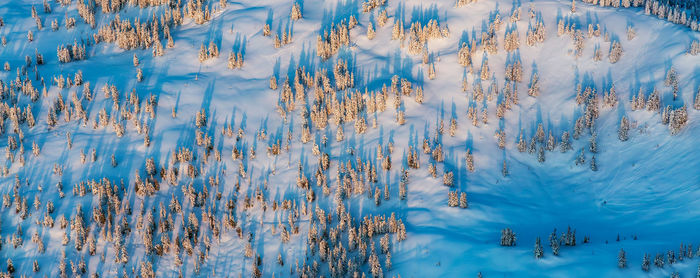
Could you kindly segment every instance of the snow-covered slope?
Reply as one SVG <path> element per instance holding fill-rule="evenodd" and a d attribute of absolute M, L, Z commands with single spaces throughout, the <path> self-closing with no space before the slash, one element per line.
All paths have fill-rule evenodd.
<path fill-rule="evenodd" d="M 304 1 L 229 1 L 165 5 L 139 7 L 130 1 L 116 12 L 104 12 L 101 3 L 110 1 L 48 2 L 49 14 L 38 1 L 5 1 L 0 3 L 1 35 L 8 41 L 0 49 L 0 63 L 8 62 L 9 70 L 1 72 L 4 127 L 0 145 L 7 148 L 0 187 L 4 203 L 0 210 L 1 272 L 12 262 L 15 276 L 57 277 L 62 275 L 155 276 L 261 277 L 332 276 L 374 275 L 410 277 L 559 277 L 667 277 L 676 271 L 683 277 L 695 277 L 700 259 L 700 112 L 694 106 L 700 86 L 700 57 L 686 53 L 700 33 L 645 14 L 643 8 L 611 8 L 577 2 L 574 14 L 569 1 L 540 0 L 528 2 L 484 0 L 457 7 L 453 1 L 390 1 L 364 13 L 362 1 Z M 96 33 L 118 16 L 122 20 L 140 18 L 149 44 L 126 50 Z M 320 57 L 318 37 L 347 25 L 352 15 L 358 24 L 349 30 L 349 41 L 327 59 Z M 422 44 L 425 54 L 412 52 L 411 22 L 427 25 L 432 18 L 442 31 Z M 560 151 L 563 131 L 573 136 L 578 118 L 585 125 L 587 108 L 599 114 L 565 152 Z M 85 44 L 86 60 L 59 62 L 58 45 Z M 660 96 L 660 110 L 632 109 L 640 88 L 647 100 L 655 88 Z M 343 102 L 342 139 L 332 114 L 325 128 L 320 128 L 315 108 L 338 114 L 337 105 Z M 675 135 L 663 119 L 665 106 L 674 109 L 671 124 L 685 105 L 688 119 Z M 400 220 L 379 231 L 367 235 L 366 216 Z M 502 22 L 494 31 L 498 51 L 489 53 L 483 41 L 496 17 Z M 520 82 L 506 82 L 506 65 L 518 60 L 523 68 Z M 83 86 L 61 86 L 56 79 L 73 79 L 79 70 L 93 97 L 86 96 Z M 465 192 L 469 208 L 448 207 L 448 192 Z M 544 23 L 544 40 L 528 46 L 526 34 L 540 22 Z M 509 53 L 504 49 L 506 33 L 516 29 L 520 48 Z M 78 14 L 84 2 L 94 11 L 96 29 L 91 27 Z M 163 14 L 172 14 L 173 8 L 189 15 L 163 29 Z M 516 246 L 501 246 L 501 232 L 508 227 L 516 233 Z M 217 45 L 219 56 L 200 61 L 200 46 Z M 470 45 L 471 67 L 459 65 L 462 41 Z M 630 121 L 629 140 L 621 141 L 617 134 L 623 117 Z M 576 232 L 575 246 L 567 246 L 559 239 L 568 228 Z M 624 52 L 614 64 L 609 57 L 612 42 L 619 42 Z M 370 110 L 384 87 L 386 107 L 384 112 Z M 229 68 L 229 53 L 241 53 L 242 68 Z M 598 92 L 578 104 L 578 86 Z M 13 120 L 29 106 L 36 122 Z M 617 104 L 606 106 L 604 96 L 614 84 Z M 553 229 L 562 248 L 554 256 L 549 242 Z M 395 22 L 403 22 L 404 39 L 392 39 Z M 573 30 L 558 35 L 558 21 L 575 24 Z M 679 92 L 674 100 L 672 82 L 664 84 L 672 68 Z M 540 124 L 546 138 L 529 151 Z M 677 257 L 692 245 L 693 252 L 669 264 L 669 249 Z M 532 251 L 539 236 L 545 255 L 537 259 Z M 290 41 L 275 48 L 275 36 L 291 33 Z M 414 150 L 421 166 L 414 168 L 405 156 Z M 536 72 L 539 96 L 527 95 Z M 292 20 L 289 14 L 297 2 L 303 18 Z M 380 242 L 387 234 L 391 267 Z M 641 268 L 644 254 L 652 256 L 649 272 Z M 574 41 L 578 29 L 583 47 L 578 56 Z M 353 85 L 343 88 L 344 73 L 352 73 Z M 620 249 L 625 250 L 626 268 L 618 268 Z M 664 268 L 653 266 L 656 254 L 663 255 Z M 553 150 L 546 150 L 549 133 L 557 140 Z M 33 5 L 44 28 L 39 30 L 32 15 Z M 483 63 L 487 63 L 491 75 L 481 80 Z M 526 147 L 522 153 L 517 145 L 522 131 Z M 66 28 L 66 18 L 76 18 L 75 28 Z M 151 37 L 157 32 L 163 56 Z M 443 184 L 448 175 L 454 175 L 451 188 Z M 386 25 L 380 24 L 382 10 L 389 16 Z M 197 9 L 209 11 L 198 23 Z M 53 111 L 58 111 L 55 125 L 48 124 Z M 36 53 L 43 54 L 44 64 L 36 65 Z M 469 169 L 467 152 L 473 156 L 473 172 Z M 193 153 L 192 158 L 181 155 L 184 147 Z M 415 100 L 419 89 L 424 93 L 422 103 Z M 58 20 L 59 30 L 52 31 L 51 21 Z M 499 132 L 505 135 L 503 149 L 499 145 Z M 264 24 L 270 25 L 271 36 L 265 36 Z M 278 88 L 270 89 L 270 78 L 274 77 Z M 328 169 L 323 169 L 324 153 L 328 155 Z M 370 22 L 376 37 L 367 37 Z M 517 97 L 505 89 L 517 86 Z M 44 225 L 47 214 L 56 225 Z M 470 107 L 475 110 L 476 120 L 469 118 Z M 391 167 L 385 167 L 385 157 L 390 155 Z M 486 96 L 478 98 L 478 83 Z M 510 17 L 519 8 L 519 19 Z M 152 157 L 155 168 L 146 166 Z M 598 48 L 602 59 L 594 60 Z M 308 83 L 296 76 L 307 75 Z"/>

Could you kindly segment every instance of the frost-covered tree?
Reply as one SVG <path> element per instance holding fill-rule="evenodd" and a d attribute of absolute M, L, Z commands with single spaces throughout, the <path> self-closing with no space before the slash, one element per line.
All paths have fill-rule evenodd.
<path fill-rule="evenodd" d="M 456 7 L 461 7 L 467 5 L 467 4 L 476 2 L 478 0 L 457 0 L 456 3 Z"/>
<path fill-rule="evenodd" d="M 618 136 L 619 140 L 623 141 L 627 141 L 629 138 L 629 131 L 630 127 L 629 122 L 626 116 L 623 116 L 620 122 L 620 125 L 618 131 Z"/>
<path fill-rule="evenodd" d="M 540 146 L 539 150 L 538 148 L 537 158 L 538 162 L 542 163 L 545 162 L 545 154 L 544 147 L 542 146 Z"/>
<path fill-rule="evenodd" d="M 556 229 L 554 229 L 554 230 L 550 235 L 549 237 L 550 247 L 552 250 L 553 255 L 557 256 L 559 255 L 560 243 L 559 239 L 557 238 Z"/>
<path fill-rule="evenodd" d="M 376 207 L 381 205 L 381 191 L 378 186 L 377 188 L 376 186 L 374 193 L 374 199 Z"/>
<path fill-rule="evenodd" d="M 597 141 L 597 134 L 598 133 L 594 132 L 593 133 L 589 140 L 589 151 L 592 153 L 596 153 L 598 152 Z"/>
<path fill-rule="evenodd" d="M 467 196 L 466 192 L 462 192 L 460 193 L 460 197 L 459 204 L 460 208 L 464 208 L 462 209 L 468 208 L 467 197 Z"/>
<path fill-rule="evenodd" d="M 290 18 L 293 20 L 297 20 L 302 18 L 302 12 L 299 3 L 294 3 L 294 4 L 292 7 L 290 14 Z"/>
<path fill-rule="evenodd" d="M 545 134 L 542 123 L 539 123 L 537 129 L 535 137 L 537 138 L 537 142 L 542 143 L 543 143 L 545 138 Z"/>
<path fill-rule="evenodd" d="M 525 152 L 527 148 L 527 142 L 526 144 L 524 137 L 522 129 L 519 136 L 518 144 L 517 142 L 517 148 L 519 152 Z"/>
<path fill-rule="evenodd" d="M 651 263 L 649 254 L 644 253 L 643 259 L 642 262 L 641 267 L 643 271 L 648 272 L 650 269 L 650 265 Z"/>
<path fill-rule="evenodd" d="M 451 171 L 445 171 L 443 177 L 443 183 L 445 186 L 452 187 L 454 184 L 454 173 Z"/>
<path fill-rule="evenodd" d="M 506 228 L 501 231 L 501 238 L 500 245 L 503 246 L 515 246 L 516 244 L 516 236 L 514 232 L 509 228 Z"/>
<path fill-rule="evenodd" d="M 15 268 L 11 259 L 12 258 L 8 258 L 6 262 L 7 262 L 7 271 L 10 275 L 10 276 L 15 272 Z"/>
<path fill-rule="evenodd" d="M 568 131 L 564 131 L 562 135 L 560 147 L 560 151 L 563 153 L 573 149 L 571 145 L 571 141 L 570 136 Z"/>
<path fill-rule="evenodd" d="M 504 39 L 504 48 L 506 52 L 511 52 L 517 50 L 519 47 L 519 35 L 517 29 L 517 28 L 512 27 L 514 28 L 510 28 L 510 30 L 506 30 L 506 33 Z"/>
<path fill-rule="evenodd" d="M 548 139 L 547 141 L 546 148 L 548 151 L 552 151 L 556 148 L 557 144 L 555 137 L 553 136 L 551 130 L 548 135 Z"/>
<path fill-rule="evenodd" d="M 533 73 L 533 74 L 531 78 L 530 85 L 528 89 L 528 95 L 533 97 L 537 97 L 539 95 L 540 91 L 539 82 L 539 78 L 537 73 Z"/>
<path fill-rule="evenodd" d="M 196 115 L 195 123 L 198 128 L 205 127 L 207 124 L 207 117 L 206 113 L 203 108 L 202 110 L 197 112 Z"/>
<path fill-rule="evenodd" d="M 540 237 L 537 237 L 534 249 L 534 257 L 538 259 L 543 257 L 544 256 L 544 252 L 542 247 Z"/>
<path fill-rule="evenodd" d="M 632 40 L 636 37 L 636 33 L 635 29 L 631 26 L 628 26 L 627 29 L 627 38 L 628 40 Z M 627 1 L 629 1 L 629 0 L 625 0 Z"/>
<path fill-rule="evenodd" d="M 678 134 L 682 128 L 686 125 L 688 120 L 688 116 L 686 106 L 681 107 L 676 109 L 671 110 L 668 117 L 669 117 L 668 123 L 671 134 Z"/>
<path fill-rule="evenodd" d="M 609 54 L 609 59 L 610 63 L 615 63 L 619 61 L 622 56 L 623 52 L 622 46 L 620 42 L 619 41 L 615 41 L 611 43 Z"/>
<path fill-rule="evenodd" d="M 660 96 L 658 90 L 654 88 L 651 94 L 650 94 L 646 103 L 646 107 L 648 111 L 656 112 L 660 110 L 661 103 L 660 102 Z"/>
<path fill-rule="evenodd" d="M 491 77 L 488 61 L 488 59 L 483 59 L 482 65 L 481 67 L 480 76 L 481 80 L 486 80 L 490 79 L 490 75 Z"/>
<path fill-rule="evenodd" d="M 469 148 L 466 153 L 466 165 L 467 169 L 469 172 L 473 172 L 475 171 L 474 164 L 474 158 Z"/>
<path fill-rule="evenodd" d="M 688 50 L 688 54 L 693 55 L 693 56 L 700 55 L 700 41 L 696 40 L 693 40 Z"/>
<path fill-rule="evenodd" d="M 459 50 L 458 54 L 458 58 L 459 64 L 465 67 L 469 67 L 472 65 L 471 52 L 469 47 L 466 42 L 463 42 Z"/>
<path fill-rule="evenodd" d="M 368 23 L 367 30 L 367 37 L 370 41 L 371 40 L 375 37 L 375 29 L 371 21 Z"/>
<path fill-rule="evenodd" d="M 657 253 L 654 259 L 654 265 L 659 268 L 663 268 L 664 264 L 664 257 L 663 253 Z"/>
<path fill-rule="evenodd" d="M 626 254 L 624 250 L 622 249 L 621 249 L 618 254 L 618 258 L 617 256 L 618 262 L 618 267 L 621 268 L 625 268 L 627 267 Z"/>

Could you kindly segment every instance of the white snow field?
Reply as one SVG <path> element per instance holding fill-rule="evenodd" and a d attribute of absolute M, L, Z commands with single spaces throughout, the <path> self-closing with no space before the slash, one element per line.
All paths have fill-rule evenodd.
<path fill-rule="evenodd" d="M 4 198 L 0 213 L 0 276 L 29 277 L 643 277 L 700 277 L 700 62 L 690 44 L 700 39 L 699 32 L 645 13 L 645 6 L 626 8 L 575 2 L 551 0 L 518 1 L 498 0 L 461 1 L 375 0 L 322 1 L 90 0 L 0 0 L 2 134 L 0 144 L 7 152 L 0 160 L 0 192 Z M 629 122 L 628 139 L 620 140 L 621 119 Z M 521 74 L 505 73 L 516 60 L 522 67 Z M 536 257 L 535 240 L 540 237 L 543 257 Z M 621 45 L 622 55 L 616 60 L 613 44 Z M 569 133 L 570 149 L 562 141 L 562 133 Z M 316 38 L 325 33 L 331 36 L 325 44 Z M 650 257 L 647 270 L 642 266 L 645 253 Z M 519 34 L 509 42 L 505 37 L 514 30 Z M 210 42 L 218 48 L 219 56 L 211 54 Z M 516 233 L 512 244 L 506 228 Z M 645 104 L 636 101 L 641 89 Z M 614 83 L 614 97 L 606 97 Z M 575 238 L 565 235 L 569 227 Z"/>

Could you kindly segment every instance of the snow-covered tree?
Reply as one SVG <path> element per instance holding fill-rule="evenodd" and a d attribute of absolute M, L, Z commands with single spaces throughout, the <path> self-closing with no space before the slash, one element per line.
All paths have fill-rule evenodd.
<path fill-rule="evenodd" d="M 617 259 L 618 259 L 618 267 L 621 268 L 625 268 L 627 267 L 626 254 L 624 250 L 622 249 L 620 249 Z"/>
<path fill-rule="evenodd" d="M 538 259 L 543 257 L 544 256 L 544 252 L 542 247 L 540 237 L 537 237 L 534 249 L 534 257 Z"/>
<path fill-rule="evenodd" d="M 650 265 L 651 263 L 649 254 L 644 254 L 642 262 L 641 267 L 643 271 L 648 272 L 650 269 Z"/>
<path fill-rule="evenodd" d="M 292 7 L 290 14 L 290 18 L 293 20 L 298 20 L 302 18 L 302 12 L 299 3 L 294 3 L 294 4 Z"/>
<path fill-rule="evenodd" d="M 622 46 L 620 42 L 619 41 L 615 41 L 611 43 L 609 54 L 609 59 L 610 63 L 615 63 L 619 61 L 622 56 L 623 52 Z"/>
<path fill-rule="evenodd" d="M 623 141 L 627 141 L 629 138 L 629 131 L 630 127 L 629 122 L 626 116 L 623 116 L 620 122 L 620 125 L 618 131 L 618 136 L 619 140 Z"/>
<path fill-rule="evenodd" d="M 500 245 L 503 246 L 515 246 L 516 244 L 516 236 L 514 232 L 509 228 L 506 228 L 501 231 L 501 238 Z"/>
<path fill-rule="evenodd" d="M 557 238 L 556 229 L 554 229 L 554 230 L 550 235 L 549 237 L 550 247 L 552 250 L 553 255 L 557 256 L 559 255 L 560 245 L 559 239 Z"/>

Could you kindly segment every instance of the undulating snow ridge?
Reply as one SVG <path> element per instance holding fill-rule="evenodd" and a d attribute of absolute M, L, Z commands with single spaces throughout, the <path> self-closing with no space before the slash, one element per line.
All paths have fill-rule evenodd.
<path fill-rule="evenodd" d="M 423 1 L 368 0 L 364 1 L 51 0 L 0 2 L 0 93 L 2 119 L 0 143 L 7 151 L 1 163 L 0 254 L 2 275 L 34 277 L 318 277 L 691 277 L 700 276 L 700 65 L 700 36 L 697 32 L 697 4 L 672 1 L 665 6 L 649 1 Z"/>

